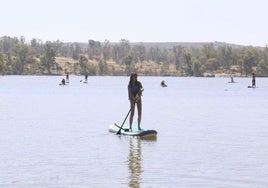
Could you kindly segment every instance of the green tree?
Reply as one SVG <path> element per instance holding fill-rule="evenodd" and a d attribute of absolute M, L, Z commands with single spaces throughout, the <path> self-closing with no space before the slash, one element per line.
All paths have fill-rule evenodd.
<path fill-rule="evenodd" d="M 106 61 L 101 59 L 101 61 L 100 59 L 98 66 L 99 64 L 99 74 L 101 75 L 105 75 L 106 72 L 107 74 L 107 70 L 108 70 Z"/>
<path fill-rule="evenodd" d="M 102 53 L 104 61 L 109 60 L 111 56 L 111 54 L 112 48 L 110 43 L 107 39 L 106 41 L 105 39 L 102 52 L 103 54 Z"/>
<path fill-rule="evenodd" d="M 14 54 L 16 57 L 16 65 L 15 67 L 16 69 L 14 73 L 18 74 L 22 74 L 24 73 L 24 69 L 27 64 L 30 64 L 34 62 L 33 55 L 31 48 L 27 45 L 22 42 L 23 43 L 18 43 L 15 47 L 14 52 L 16 53 Z M 21 40 L 23 40 L 22 38 Z"/>
<path fill-rule="evenodd" d="M 135 68 L 135 66 L 133 62 L 133 57 L 131 55 L 127 55 L 123 60 L 123 62 L 126 66 L 125 72 L 129 75 L 130 73 L 136 71 Z"/>
<path fill-rule="evenodd" d="M 176 70 L 181 70 L 183 66 L 184 52 L 184 47 L 180 46 L 174 46 L 173 49 L 174 56 L 175 58 L 175 62 Z"/>
<path fill-rule="evenodd" d="M 135 45 L 132 49 L 133 59 L 134 63 L 141 62 L 143 62 L 145 59 L 146 54 L 146 50 L 144 46 L 142 45 Z"/>
<path fill-rule="evenodd" d="M 118 63 L 120 62 L 119 51 L 119 45 L 115 44 L 117 45 L 113 45 L 111 52 L 112 50 L 111 55 L 112 60 Z"/>
<path fill-rule="evenodd" d="M 211 58 L 207 59 L 207 60 L 205 64 L 206 70 L 213 71 L 217 70 L 217 69 L 219 66 L 218 59 L 216 58 Z"/>
<path fill-rule="evenodd" d="M 161 65 L 161 74 L 164 75 L 168 75 L 169 73 L 168 74 L 169 64 L 167 62 L 163 62 Z"/>
<path fill-rule="evenodd" d="M 184 59 L 185 64 L 185 68 L 184 69 L 187 75 L 192 76 L 193 76 L 192 63 L 191 59 L 191 55 L 188 51 L 184 51 L 184 57 L 185 61 Z"/>
<path fill-rule="evenodd" d="M 63 44 L 64 43 L 59 40 L 56 41 L 51 43 L 52 46 L 55 52 L 56 57 L 60 52 L 61 49 L 63 45 Z"/>
<path fill-rule="evenodd" d="M 127 66 L 128 66 L 132 63 L 133 59 L 134 58 L 130 55 L 128 55 L 123 59 L 123 63 Z"/>
<path fill-rule="evenodd" d="M 88 59 L 83 55 L 81 55 L 79 59 L 79 64 L 81 69 L 80 73 L 83 75 L 90 73 L 89 72 Z"/>
<path fill-rule="evenodd" d="M 128 55 L 129 53 L 130 55 L 130 50 L 131 48 L 130 43 L 129 41 L 125 39 L 121 39 L 119 43 L 119 48 L 118 55 L 120 60 L 123 60 L 122 63 L 125 64 L 125 59 Z"/>
<path fill-rule="evenodd" d="M 92 75 L 96 75 L 97 73 L 97 68 L 93 65 L 91 65 L 88 61 L 88 60 L 85 56 L 81 55 L 79 59 L 80 70 L 80 74 L 84 75 L 87 74 Z"/>
<path fill-rule="evenodd" d="M 13 38 L 7 36 L 3 36 L 5 37 L 1 37 L 0 40 L 0 48 L 3 53 L 12 53 L 15 46 L 15 45 L 19 43 L 19 40 L 16 38 L 17 37 Z"/>
<path fill-rule="evenodd" d="M 199 60 L 195 59 L 194 58 L 192 65 L 193 75 L 196 76 L 202 76 L 201 64 Z"/>
<path fill-rule="evenodd" d="M 217 56 L 217 52 L 214 47 L 214 44 L 212 43 L 207 43 L 209 44 L 204 44 L 202 49 L 202 53 L 203 53 L 206 59 L 206 60 L 210 58 L 216 58 Z"/>
<path fill-rule="evenodd" d="M 4 56 L 2 52 L 0 50 L 0 74 L 3 74 L 4 72 L 4 65 L 5 67 L 4 62 Z"/>
<path fill-rule="evenodd" d="M 246 75 L 250 74 L 252 72 L 252 68 L 254 65 L 255 64 L 254 59 L 254 52 L 252 48 L 246 48 L 244 51 L 242 56 L 243 60 L 242 64 L 244 72 Z"/>
<path fill-rule="evenodd" d="M 261 60 L 258 65 L 257 69 L 260 75 L 267 76 L 268 74 L 268 63 L 263 60 Z"/>
<path fill-rule="evenodd" d="M 13 58 L 11 53 L 9 52 L 7 53 L 6 54 L 6 64 L 4 68 L 5 68 L 5 74 L 13 74 L 14 70 L 13 72 L 14 63 L 13 63 L 15 59 Z"/>
<path fill-rule="evenodd" d="M 30 46 L 33 52 L 33 56 L 34 55 L 38 58 L 40 58 L 41 54 L 43 54 L 44 50 L 42 42 L 40 39 L 35 39 L 35 38 L 31 40 L 31 42 Z"/>
<path fill-rule="evenodd" d="M 51 42 L 46 42 L 44 49 L 44 54 L 41 58 L 41 65 L 44 69 L 45 70 L 46 70 L 48 74 L 51 74 L 51 69 L 55 67 L 56 65 L 55 56 L 56 58 L 56 53 Z"/>
<path fill-rule="evenodd" d="M 101 53 L 101 43 L 99 41 L 89 40 L 88 43 L 88 55 L 89 59 L 99 59 L 101 55 L 102 51 Z"/>
<path fill-rule="evenodd" d="M 214 44 L 212 43 L 207 43 L 202 46 L 201 52 L 198 58 L 199 58 L 199 59 L 201 63 L 201 65 L 204 65 L 202 66 L 209 69 L 207 70 L 215 70 L 215 67 L 218 66 L 216 62 L 218 62 L 217 56 L 217 52 L 215 48 L 214 49 Z"/>
<path fill-rule="evenodd" d="M 81 55 L 81 48 L 78 43 L 73 43 L 75 44 L 71 45 L 72 51 L 72 57 L 73 59 L 78 60 L 79 58 L 80 53 Z"/>
<path fill-rule="evenodd" d="M 219 65 L 227 69 L 228 68 L 232 65 L 234 64 L 233 55 L 232 47 L 230 46 L 220 46 L 218 49 L 218 59 Z"/>

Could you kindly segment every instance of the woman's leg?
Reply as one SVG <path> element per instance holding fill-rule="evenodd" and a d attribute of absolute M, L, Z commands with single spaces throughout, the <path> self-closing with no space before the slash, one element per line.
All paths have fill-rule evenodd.
<path fill-rule="evenodd" d="M 140 126 L 142 114 L 142 103 L 141 99 L 137 102 L 138 116 L 138 129 L 141 129 Z"/>
<path fill-rule="evenodd" d="M 130 101 L 130 105 L 131 111 L 129 121 L 129 128 L 132 129 L 133 118 L 135 111 L 135 103 L 134 103 Z"/>

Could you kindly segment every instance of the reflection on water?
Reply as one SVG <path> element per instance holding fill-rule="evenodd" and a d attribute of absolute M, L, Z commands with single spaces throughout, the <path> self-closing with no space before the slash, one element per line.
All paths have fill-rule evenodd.
<path fill-rule="evenodd" d="M 140 177 L 143 171 L 142 166 L 141 146 L 140 139 L 138 138 L 133 138 L 131 137 L 129 141 L 130 146 L 129 149 L 129 154 L 127 162 L 128 162 L 129 174 L 130 172 L 129 179 L 129 187 L 136 187 L 134 188 L 140 187 L 140 183 L 141 177 Z"/>

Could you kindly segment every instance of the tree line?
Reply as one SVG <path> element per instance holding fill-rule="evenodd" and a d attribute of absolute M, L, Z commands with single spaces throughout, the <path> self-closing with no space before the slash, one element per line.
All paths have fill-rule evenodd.
<path fill-rule="evenodd" d="M 213 75 L 214 73 L 221 72 L 242 76 L 246 76 L 254 72 L 259 76 L 268 76 L 268 46 L 263 48 L 250 46 L 241 46 L 222 43 L 204 43 L 201 45 L 192 45 L 188 46 L 177 44 L 172 46 L 168 45 L 156 46 L 158 45 L 149 45 L 146 43 L 130 43 L 127 39 L 122 39 L 116 43 L 112 43 L 107 40 L 103 42 L 88 39 L 88 43 L 64 43 L 60 41 L 48 41 L 44 42 L 38 39 L 32 39 L 28 44 L 23 36 L 21 38 L 5 36 L 0 38 L 0 75 L 39 75 L 64 74 L 67 72 L 73 74 L 106 75 L 127 75 L 131 72 L 135 71 L 142 75 L 159 76 L 198 76 Z M 64 57 L 72 59 L 74 63 L 64 62 L 68 69 L 56 61 L 57 57 Z M 156 68 L 154 72 L 149 69 L 152 63 Z M 111 67 L 108 62 L 114 62 L 115 66 Z"/>

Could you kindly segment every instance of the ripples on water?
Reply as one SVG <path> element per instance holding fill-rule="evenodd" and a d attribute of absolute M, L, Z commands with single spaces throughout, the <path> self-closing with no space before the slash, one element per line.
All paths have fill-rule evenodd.
<path fill-rule="evenodd" d="M 55 76 L 1 76 L 0 83 L 0 187 L 20 187 L 24 188 L 39 187 L 167 187 L 268 187 L 268 164 L 266 160 L 268 155 L 267 123 L 268 119 L 268 78 L 257 78 L 257 89 L 246 88 L 251 82 L 251 78 L 234 78 L 238 83 L 230 84 L 228 78 L 189 78 L 167 77 L 139 77 L 144 87 L 142 128 L 158 130 L 157 140 L 142 140 L 135 138 L 114 135 L 108 132 L 108 126 L 115 122 L 121 125 L 129 109 L 127 94 L 128 77 L 89 77 L 88 84 L 80 83 L 81 77 L 71 75 L 69 86 L 61 86 L 57 85 L 63 77 Z M 163 88 L 159 85 L 163 79 L 169 87 Z"/>

